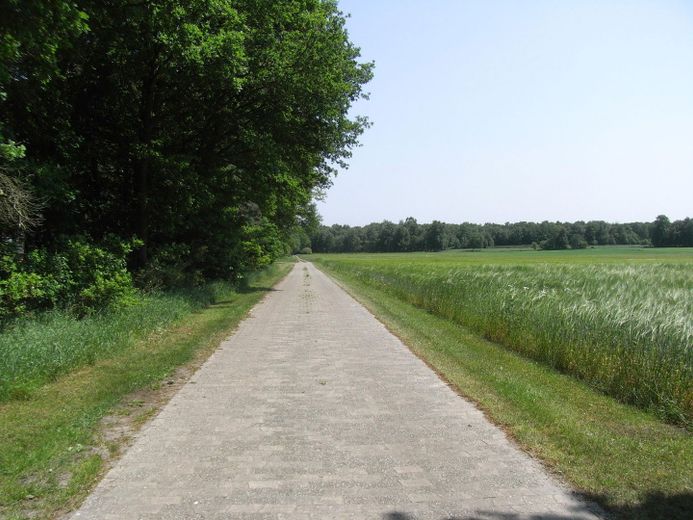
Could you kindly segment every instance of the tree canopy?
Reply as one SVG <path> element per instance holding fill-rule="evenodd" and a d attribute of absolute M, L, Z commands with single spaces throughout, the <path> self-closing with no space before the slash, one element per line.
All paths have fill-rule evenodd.
<path fill-rule="evenodd" d="M 368 121 L 348 114 L 372 75 L 372 64 L 359 62 L 359 49 L 349 40 L 343 15 L 333 0 L 149 0 L 138 2 L 119 0 L 83 0 L 75 1 L 9 0 L 0 6 L 0 104 L 0 175 L 28 201 L 23 211 L 43 216 L 41 225 L 19 230 L 16 215 L 0 215 L 0 233 L 6 242 L 21 233 L 27 248 L 52 247 L 59 237 L 79 235 L 99 242 L 107 237 L 136 238 L 137 250 L 130 263 L 136 270 L 175 258 L 185 269 L 210 277 L 232 277 L 269 261 L 295 244 L 296 226 L 315 212 L 310 203 L 316 190 L 328 188 L 337 167 L 344 166 Z"/>

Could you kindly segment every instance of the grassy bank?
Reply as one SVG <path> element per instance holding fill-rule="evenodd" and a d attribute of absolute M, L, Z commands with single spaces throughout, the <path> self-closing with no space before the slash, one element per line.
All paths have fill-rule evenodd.
<path fill-rule="evenodd" d="M 619 402 L 592 389 L 588 385 L 485 339 L 460 324 L 415 306 L 377 283 L 344 266 L 336 267 L 341 260 L 336 257 L 325 258 L 313 256 L 311 260 L 342 283 L 417 354 L 425 360 L 465 396 L 478 403 L 491 419 L 505 429 L 522 447 L 542 460 L 554 471 L 590 498 L 607 507 L 618 519 L 687 519 L 693 509 L 693 442 L 690 434 L 684 429 L 664 423 L 655 416 Z"/>
<path fill-rule="evenodd" d="M 648 410 L 673 423 L 691 426 L 693 415 L 693 250 L 671 250 L 667 262 L 645 262 L 647 251 L 622 248 L 604 248 L 611 254 L 605 255 L 603 250 L 557 254 L 537 253 L 531 263 L 531 252 L 467 253 L 433 255 L 333 256 L 318 257 L 321 264 L 387 291 L 403 300 L 465 326 L 483 336 L 586 382 L 605 393 Z M 667 256 L 656 250 L 654 258 L 661 260 Z M 630 251 L 639 251 L 632 259 L 628 257 Z M 611 261 L 620 254 L 621 262 Z"/>
<path fill-rule="evenodd" d="M 195 289 L 171 293 L 138 296 L 136 301 L 122 308 L 101 312 L 78 320 L 68 313 L 57 311 L 44 313 L 33 319 L 22 320 L 0 333 L 0 402 L 16 399 L 28 399 L 37 388 L 71 370 L 117 354 L 153 332 L 163 329 L 175 321 L 216 301 L 232 290 L 231 284 L 219 282 Z"/>
<path fill-rule="evenodd" d="M 241 291 L 218 285 L 210 292 L 152 297 L 139 306 L 79 321 L 56 315 L 16 328 L 0 340 L 19 349 L 21 341 L 36 337 L 35 343 L 23 345 L 36 355 L 13 352 L 9 355 L 13 376 L 5 378 L 5 402 L 0 403 L 0 518 L 14 519 L 35 518 L 51 518 L 79 503 L 98 479 L 107 458 L 100 450 L 104 440 L 98 437 L 102 419 L 128 400 L 137 390 L 156 388 L 180 366 L 200 361 L 212 352 L 248 311 L 290 268 L 291 263 L 278 263 L 253 277 L 248 288 Z M 57 358 L 56 363 L 51 356 L 51 344 Z M 152 410 L 138 419 L 143 421 Z"/>

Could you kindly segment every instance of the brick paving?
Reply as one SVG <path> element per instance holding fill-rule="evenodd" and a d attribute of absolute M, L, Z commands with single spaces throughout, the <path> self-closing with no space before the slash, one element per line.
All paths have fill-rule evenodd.
<path fill-rule="evenodd" d="M 101 520 L 156 519 L 234 519 L 526 520 L 596 519 L 596 509 L 580 501 L 515 446 L 472 405 L 454 393 L 375 318 L 310 263 L 298 263 L 287 278 L 274 289 L 158 415 L 140 433 L 134 443 L 72 518 Z"/>

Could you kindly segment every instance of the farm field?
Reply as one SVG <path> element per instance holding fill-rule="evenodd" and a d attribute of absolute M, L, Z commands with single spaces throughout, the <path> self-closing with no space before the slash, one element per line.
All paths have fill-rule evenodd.
<path fill-rule="evenodd" d="M 665 420 L 690 427 L 693 412 L 693 248 L 655 249 L 619 247 L 607 247 L 572 251 L 538 251 L 519 249 L 433 253 L 335 255 L 314 255 L 311 259 L 334 272 L 343 273 L 391 293 L 401 299 L 466 327 L 525 356 L 572 375 L 607 394 L 652 412 Z"/>
<path fill-rule="evenodd" d="M 612 340 L 597 342 L 598 334 L 588 335 L 594 342 L 586 355 L 559 346 L 551 358 L 551 343 L 542 344 L 544 350 L 508 341 L 529 337 L 542 326 L 554 330 L 543 339 L 561 339 L 551 319 L 589 331 L 588 323 L 577 323 L 578 302 L 592 302 L 593 311 L 603 313 L 594 322 L 607 335 L 615 307 L 625 314 L 627 308 L 649 313 L 653 330 L 669 334 L 644 336 L 660 343 L 640 343 L 640 354 L 627 357 L 622 365 L 635 373 L 653 367 L 671 376 L 671 389 L 687 389 L 690 412 L 690 314 L 693 251 L 689 249 L 656 250 L 620 247 L 558 252 L 524 250 L 454 251 L 444 253 L 311 255 L 305 257 L 334 278 L 464 397 L 473 401 L 523 447 L 586 496 L 604 505 L 616 518 L 669 519 L 688 518 L 693 504 L 693 442 L 690 432 L 690 415 L 685 416 L 685 403 L 633 406 L 606 394 L 609 389 L 627 389 L 625 377 L 608 379 L 613 387 L 568 370 L 574 366 L 558 364 L 572 357 L 590 366 L 600 361 L 619 375 L 620 361 L 599 352 L 612 350 L 614 358 L 626 355 L 613 338 L 631 337 L 612 327 Z M 518 298 L 540 282 L 554 293 L 552 303 L 538 308 L 555 314 L 538 323 L 538 314 L 511 315 L 508 311 L 532 310 L 530 304 Z M 657 361 L 654 349 L 665 345 L 679 350 L 665 358 L 681 361 L 687 372 L 678 374 Z M 688 340 L 669 323 L 666 318 L 673 315 L 688 327 Z M 558 288 L 564 286 L 579 294 L 560 302 Z M 508 299 L 513 306 L 492 306 L 491 297 Z M 589 376 L 609 374 L 609 370 L 590 367 Z M 483 321 L 484 312 L 494 312 L 498 321 Z M 459 289 L 468 280 L 477 295 Z M 507 324 L 525 327 L 514 332 Z M 576 330 L 568 330 L 564 336 L 570 339 Z M 644 317 L 631 326 L 643 326 Z"/>

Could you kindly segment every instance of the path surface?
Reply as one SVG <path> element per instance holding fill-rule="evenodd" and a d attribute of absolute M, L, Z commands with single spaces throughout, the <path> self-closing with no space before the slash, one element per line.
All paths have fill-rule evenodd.
<path fill-rule="evenodd" d="M 72 518 L 77 519 L 332 519 L 431 520 L 474 519 L 591 519 L 596 518 L 538 465 L 518 449 L 472 405 L 458 396 L 360 305 L 310 263 L 299 263 L 223 344 L 138 437 L 136 441 Z"/>

